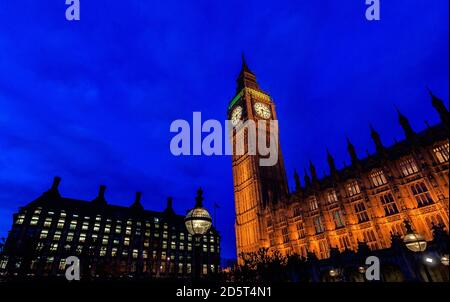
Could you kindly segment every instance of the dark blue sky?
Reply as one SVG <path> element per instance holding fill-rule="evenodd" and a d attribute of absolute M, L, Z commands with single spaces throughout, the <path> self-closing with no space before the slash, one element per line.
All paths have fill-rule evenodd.
<path fill-rule="evenodd" d="M 448 0 L 381 0 L 381 22 L 366 22 L 364 0 L 222 1 L 136 1 L 81 1 L 81 22 L 66 22 L 64 0 L 1 0 L 0 5 L 0 235 L 7 235 L 13 212 L 48 189 L 54 174 L 63 177 L 60 190 L 64 196 L 91 200 L 96 194 L 99 183 L 107 185 L 108 202 L 124 205 L 131 204 L 135 190 L 143 191 L 143 203 L 146 208 L 160 210 L 164 208 L 166 197 L 173 196 L 176 211 L 182 213 L 193 205 L 196 188 L 202 185 L 208 208 L 215 202 L 221 205 L 217 225 L 223 236 L 223 257 L 235 257 L 234 230 L 234 206 L 230 157 L 173 157 L 170 152 L 170 124 L 175 118 L 191 119 L 193 111 L 201 111 L 204 118 L 225 119 L 227 105 L 235 91 L 235 80 L 240 68 L 240 54 L 245 51 L 250 68 L 257 74 L 260 86 L 275 99 L 281 130 L 281 143 L 291 187 L 294 167 L 302 171 L 310 158 L 320 172 L 327 170 L 325 148 L 329 147 L 337 163 L 348 162 L 345 140 L 346 134 L 351 138 L 361 156 L 374 149 L 369 135 L 368 124 L 373 123 L 387 145 L 403 137 L 394 108 L 395 104 L 409 117 L 414 129 L 424 129 L 424 119 L 435 124 L 438 120 L 425 89 L 427 85 L 448 103 L 449 60 L 448 29 Z"/>

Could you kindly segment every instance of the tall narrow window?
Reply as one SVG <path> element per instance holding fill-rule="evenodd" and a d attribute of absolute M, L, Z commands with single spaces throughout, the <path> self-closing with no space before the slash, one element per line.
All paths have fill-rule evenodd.
<path fill-rule="evenodd" d="M 296 226 L 298 233 L 298 238 L 301 239 L 305 237 L 306 235 L 306 233 L 304 228 L 304 224 L 301 220 L 300 222 L 297 222 Z"/>
<path fill-rule="evenodd" d="M 397 205 L 392 194 L 390 193 L 388 193 L 380 196 L 380 200 L 383 206 L 386 216 L 393 215 L 399 213 Z"/>
<path fill-rule="evenodd" d="M 369 217 L 367 213 L 366 208 L 363 202 L 361 201 L 354 205 L 355 212 L 357 216 L 358 220 L 359 223 L 366 222 L 369 220 Z"/>
<path fill-rule="evenodd" d="M 387 182 L 386 178 L 383 171 L 380 169 L 376 169 L 370 173 L 370 178 L 374 186 L 377 187 L 386 184 Z"/>
<path fill-rule="evenodd" d="M 424 182 L 420 182 L 418 183 L 411 185 L 411 189 L 418 205 L 420 207 L 426 206 L 434 203 L 434 202 Z"/>
<path fill-rule="evenodd" d="M 418 172 L 418 168 L 416 163 L 414 159 L 410 157 L 406 159 L 405 159 L 400 162 L 400 168 L 403 175 L 403 176 L 407 176 L 415 173 Z"/>
<path fill-rule="evenodd" d="M 357 181 L 353 181 L 347 184 L 347 190 L 348 194 L 350 197 L 358 194 L 361 192 L 359 185 Z"/>
<path fill-rule="evenodd" d="M 440 163 L 444 163 L 449 161 L 449 143 L 446 143 L 433 149 L 434 154 L 439 164 Z"/>
<path fill-rule="evenodd" d="M 282 229 L 283 243 L 288 243 L 289 241 L 289 235 L 288 228 L 284 228 Z"/>
<path fill-rule="evenodd" d="M 322 220 L 320 216 L 316 216 L 315 218 L 314 216 L 314 220 L 313 218 L 316 233 L 319 234 L 324 232 L 324 228 Z"/>
<path fill-rule="evenodd" d="M 314 211 L 318 209 L 318 203 L 315 197 L 311 197 L 313 198 L 310 198 L 309 203 L 309 207 L 310 211 Z"/>
<path fill-rule="evenodd" d="M 333 218 L 336 228 L 340 228 L 345 226 L 344 219 L 343 221 L 343 216 L 341 210 L 337 210 L 333 212 Z"/>
<path fill-rule="evenodd" d="M 338 201 L 337 197 L 336 192 L 335 190 L 332 190 L 328 191 L 326 195 L 327 201 L 330 204 L 334 203 Z"/>

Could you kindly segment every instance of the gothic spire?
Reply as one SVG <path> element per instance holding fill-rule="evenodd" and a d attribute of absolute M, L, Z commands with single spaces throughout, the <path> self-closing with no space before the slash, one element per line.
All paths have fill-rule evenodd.
<path fill-rule="evenodd" d="M 357 162 L 358 162 L 359 159 L 358 159 L 356 151 L 354 146 L 351 142 L 349 138 L 347 136 L 347 148 L 353 164 Z"/>
<path fill-rule="evenodd" d="M 398 108 L 397 109 L 397 110 L 399 122 L 402 127 L 406 137 L 409 140 L 413 139 L 415 137 L 415 133 L 410 124 L 408 119 L 402 114 Z"/>
<path fill-rule="evenodd" d="M 314 165 L 310 159 L 309 164 L 309 166 L 312 179 L 313 183 L 317 182 L 318 180 L 316 169 Z"/>
<path fill-rule="evenodd" d="M 429 93 L 432 99 L 432 106 L 435 108 L 439 115 L 442 122 L 446 125 L 448 125 L 449 121 L 449 112 L 445 105 L 443 101 L 435 96 L 431 90 L 427 87 Z"/>
<path fill-rule="evenodd" d="M 301 189 L 301 185 L 299 176 L 296 169 L 295 171 L 294 169 L 294 173 L 295 187 L 296 191 L 299 191 Z"/>
<path fill-rule="evenodd" d="M 382 142 L 379 134 L 374 128 L 372 124 L 370 124 L 371 136 L 373 141 L 374 141 L 376 148 L 377 152 L 381 152 L 380 153 L 384 150 L 384 146 Z"/>
<path fill-rule="evenodd" d="M 336 167 L 335 162 L 333 157 L 329 151 L 328 147 L 326 150 L 327 154 L 327 159 L 330 170 L 330 174 L 332 175 L 336 175 Z"/>
<path fill-rule="evenodd" d="M 311 185 L 311 179 L 308 174 L 306 168 L 304 170 L 304 177 L 305 185 L 306 187 L 310 187 Z"/>
<path fill-rule="evenodd" d="M 259 91 L 259 87 L 256 81 L 256 77 L 254 73 L 249 68 L 245 58 L 244 54 L 242 54 L 242 63 L 241 70 L 237 79 L 237 93 L 239 93 L 243 88 L 248 87 Z"/>

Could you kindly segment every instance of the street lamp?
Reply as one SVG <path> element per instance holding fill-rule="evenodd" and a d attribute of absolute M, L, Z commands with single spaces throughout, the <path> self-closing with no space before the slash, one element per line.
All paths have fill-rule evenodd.
<path fill-rule="evenodd" d="M 408 220 L 404 220 L 404 224 L 407 232 L 403 239 L 405 246 L 411 251 L 415 253 L 420 253 L 425 251 L 427 247 L 427 242 L 423 235 L 414 232 L 412 228 L 411 224 Z M 433 264 L 433 259 L 429 257 L 425 257 L 424 261 L 428 265 L 423 266 L 423 269 L 429 282 L 432 282 L 433 280 L 428 270 L 427 266 Z M 416 275 L 420 276 L 420 272 Z"/>
<path fill-rule="evenodd" d="M 184 220 L 187 229 L 189 233 L 194 239 L 194 257 L 193 274 L 195 279 L 200 278 L 201 254 L 200 255 L 201 250 L 200 241 L 203 235 L 207 233 L 211 227 L 212 223 L 211 217 L 208 211 L 204 208 L 202 203 L 204 198 L 202 189 L 200 188 L 197 192 L 196 203 L 194 208 L 189 211 Z"/>
<path fill-rule="evenodd" d="M 405 245 L 410 251 L 417 252 L 422 252 L 426 250 L 427 244 L 427 243 L 424 237 L 420 234 L 414 232 L 409 221 L 405 220 L 404 223 L 406 228 L 407 234 L 403 237 L 403 241 Z"/>
<path fill-rule="evenodd" d="M 449 255 L 445 255 L 441 257 L 441 263 L 445 266 L 449 266 Z"/>

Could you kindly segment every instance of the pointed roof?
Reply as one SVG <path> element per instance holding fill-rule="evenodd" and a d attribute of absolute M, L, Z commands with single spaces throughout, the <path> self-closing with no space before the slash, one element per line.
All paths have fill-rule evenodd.
<path fill-rule="evenodd" d="M 248 87 L 256 90 L 260 90 L 259 86 L 257 83 L 255 74 L 249 68 L 245 58 L 244 54 L 242 54 L 242 62 L 241 69 L 239 75 L 237 79 L 237 93 L 239 93 L 243 88 Z"/>

